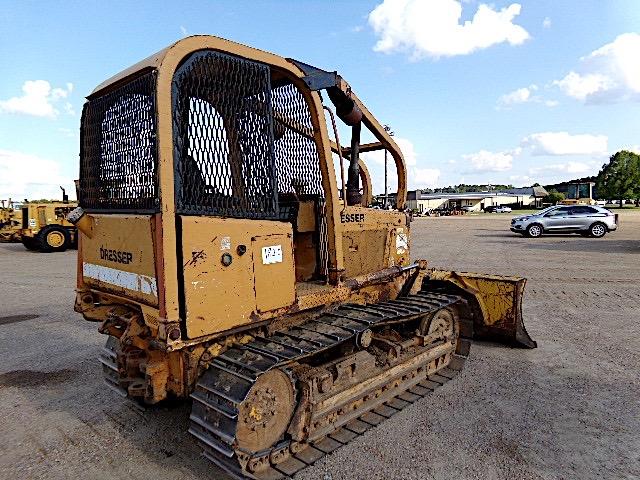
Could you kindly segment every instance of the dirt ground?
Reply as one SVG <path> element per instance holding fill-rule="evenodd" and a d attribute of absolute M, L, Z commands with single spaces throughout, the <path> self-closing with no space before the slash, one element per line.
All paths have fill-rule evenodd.
<path fill-rule="evenodd" d="M 419 218 L 412 225 L 412 253 L 415 258 L 428 258 L 432 265 L 462 270 L 527 276 L 523 315 L 529 332 L 540 348 L 523 351 L 489 343 L 474 343 L 465 371 L 453 381 L 297 475 L 295 479 L 388 479 L 392 478 L 439 479 L 553 479 L 640 478 L 640 212 L 624 212 L 620 230 L 599 240 L 570 235 L 527 239 L 508 232 L 509 215 Z M 110 479 L 209 479 L 225 478 L 200 455 L 197 447 L 186 431 L 189 405 L 162 407 L 141 412 L 125 403 L 103 385 L 97 356 L 105 338 L 72 311 L 76 251 L 54 254 L 29 253 L 20 245 L 0 244 L 0 477 L 8 479 L 55 479 L 69 478 Z"/>

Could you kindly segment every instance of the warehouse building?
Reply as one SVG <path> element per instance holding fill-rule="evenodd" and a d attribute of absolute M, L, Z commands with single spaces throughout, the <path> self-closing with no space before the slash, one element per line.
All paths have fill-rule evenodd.
<path fill-rule="evenodd" d="M 542 199 L 549 193 L 542 187 L 524 187 L 497 191 L 453 193 L 426 193 L 419 190 L 409 191 L 407 195 L 407 208 L 421 212 L 437 209 L 460 209 L 467 206 L 472 211 L 481 211 L 490 206 L 504 205 L 515 209 L 528 208 L 542 208 Z"/>

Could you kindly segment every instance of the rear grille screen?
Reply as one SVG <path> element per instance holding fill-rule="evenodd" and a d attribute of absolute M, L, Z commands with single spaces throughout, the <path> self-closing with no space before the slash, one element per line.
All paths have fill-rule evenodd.
<path fill-rule="evenodd" d="M 133 211 L 159 212 L 160 203 L 158 197 L 156 123 L 156 103 L 155 99 L 156 75 L 155 71 L 143 75 L 111 92 L 91 100 L 84 105 L 82 117 L 79 195 L 80 206 L 87 210 Z"/>
<path fill-rule="evenodd" d="M 266 65 L 211 51 L 201 51 L 191 55 L 175 73 L 173 83 L 173 114 L 176 208 L 177 214 L 213 215 L 238 218 L 275 219 L 279 217 L 274 156 L 270 77 L 270 70 Z"/>

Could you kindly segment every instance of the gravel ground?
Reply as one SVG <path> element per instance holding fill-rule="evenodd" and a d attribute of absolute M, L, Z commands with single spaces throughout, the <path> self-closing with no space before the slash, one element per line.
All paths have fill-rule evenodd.
<path fill-rule="evenodd" d="M 508 215 L 420 218 L 413 223 L 413 255 L 445 268 L 527 276 L 529 280 L 525 294 L 524 315 L 528 331 L 539 345 L 535 350 L 519 350 L 489 343 L 475 343 L 463 373 L 445 386 L 297 475 L 296 479 L 368 479 L 406 478 L 459 479 L 534 479 L 640 478 L 640 212 L 623 212 L 621 230 L 598 240 L 567 235 L 532 239 L 516 237 L 506 230 Z M 186 431 L 189 406 L 162 407 L 141 412 L 127 404 L 103 386 L 96 356 L 105 338 L 72 311 L 76 253 L 41 254 L 25 251 L 21 245 L 0 244 L 0 415 L 3 420 L 0 447 L 0 478 L 179 479 L 225 478 L 199 455 L 198 449 Z"/>

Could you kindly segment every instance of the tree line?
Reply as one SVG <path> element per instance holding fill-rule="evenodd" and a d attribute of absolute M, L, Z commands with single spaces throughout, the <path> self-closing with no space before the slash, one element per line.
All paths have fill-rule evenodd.
<path fill-rule="evenodd" d="M 420 191 L 424 193 L 459 193 L 476 192 L 500 190 L 505 190 L 514 188 L 512 184 L 507 185 L 499 184 L 460 184 L 454 186 L 442 187 L 433 189 L 429 188 L 421 188 Z"/>
<path fill-rule="evenodd" d="M 603 165 L 596 178 L 596 185 L 598 197 L 602 199 L 617 200 L 622 208 L 624 200 L 631 199 L 635 200 L 637 206 L 640 202 L 640 155 L 630 151 L 622 150 L 611 156 L 609 162 Z"/>

